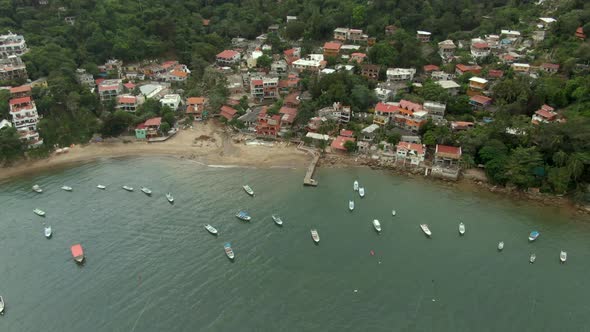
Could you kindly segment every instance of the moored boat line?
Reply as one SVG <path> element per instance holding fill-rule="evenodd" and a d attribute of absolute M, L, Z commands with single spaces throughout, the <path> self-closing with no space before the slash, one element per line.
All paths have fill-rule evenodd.
<path fill-rule="evenodd" d="M 365 195 L 365 188 L 363 187 L 359 187 L 358 193 L 359 191 L 359 195 L 362 199 Z"/>
<path fill-rule="evenodd" d="M 99 184 L 98 186 L 97 184 L 97 188 L 103 190 L 107 189 L 106 188 L 106 186 L 104 185 Z"/>
<path fill-rule="evenodd" d="M 145 187 L 141 187 L 141 191 L 148 196 L 151 196 L 152 195 L 152 191 L 149 188 Z"/>
<path fill-rule="evenodd" d="M 356 179 L 353 184 L 353 189 L 354 191 L 358 191 L 359 189 L 359 183 Z"/>

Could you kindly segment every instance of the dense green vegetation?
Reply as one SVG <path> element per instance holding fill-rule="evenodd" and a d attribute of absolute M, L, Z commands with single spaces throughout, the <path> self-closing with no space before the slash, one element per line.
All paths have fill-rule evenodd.
<path fill-rule="evenodd" d="M 357 0 L 286 0 L 282 1 L 238 0 L 161 1 L 157 0 L 113 0 L 107 1 L 51 0 L 48 6 L 40 6 L 36 0 L 0 0 L 0 32 L 12 31 L 24 35 L 31 50 L 24 58 L 31 78 L 48 77 L 49 89 L 34 89 L 34 97 L 41 115 L 40 132 L 48 146 L 87 142 L 96 133 L 112 137 L 153 115 L 161 115 L 169 126 L 174 123 L 174 114 L 153 101 L 146 102 L 136 114 L 116 112 L 112 104 L 101 104 L 97 97 L 76 83 L 74 72 L 79 66 L 96 75 L 98 65 L 110 58 L 118 58 L 127 63 L 150 59 L 176 59 L 190 66 L 193 75 L 184 87 L 186 96 L 207 95 L 212 109 L 218 109 L 228 96 L 223 75 L 207 69 L 217 53 L 229 45 L 231 38 L 239 36 L 251 39 L 265 32 L 270 24 L 284 24 L 287 15 L 296 15 L 299 19 L 284 26 L 278 34 L 268 35 L 275 54 L 291 46 L 290 41 L 299 40 L 304 53 L 314 52 L 323 41 L 331 39 L 333 29 L 339 26 L 361 28 L 378 41 L 368 52 L 369 62 L 388 66 L 421 68 L 425 64 L 441 64 L 434 44 L 422 45 L 413 37 L 417 29 L 432 31 L 434 43 L 449 38 L 456 40 L 496 33 L 501 29 L 519 30 L 526 35 L 533 31 L 538 16 L 551 16 L 558 20 L 547 33 L 546 40 L 527 54 L 529 63 L 555 62 L 561 64 L 560 75 L 541 77 L 535 80 L 515 74 L 492 57 L 482 60 L 490 68 L 505 70 L 505 76 L 492 90 L 497 111 L 492 122 L 466 132 L 454 133 L 447 128 L 427 125 L 422 132 L 425 143 L 461 144 L 465 155 L 464 166 L 484 165 L 491 182 L 525 188 L 533 186 L 558 193 L 573 191 L 583 193 L 590 182 L 590 77 L 583 65 L 590 65 L 590 43 L 577 41 L 572 34 L 580 25 L 590 35 L 590 3 L 584 0 L 550 1 L 539 7 L 529 0 L 374 0 L 370 2 Z M 365 112 L 375 104 L 374 84 L 354 74 L 338 73 L 322 77 L 304 76 L 302 82 L 314 99 L 302 103 L 296 123 L 305 124 L 317 109 L 338 101 L 352 106 L 354 112 Z M 479 121 L 492 115 L 485 112 L 473 113 L 465 95 L 450 96 L 433 82 L 425 81 L 422 88 L 395 97 L 417 101 L 432 100 L 446 102 L 449 120 Z M 567 123 L 536 126 L 530 125 L 530 115 L 544 102 L 564 111 Z M 0 160 L 7 161 L 22 155 L 23 147 L 14 140 L 13 130 L 3 130 L 0 135 Z M 8 118 L 7 92 L 0 90 L 0 118 Z M 400 28 L 393 36 L 386 36 L 383 28 L 391 23 Z M 396 143 L 400 134 L 384 131 L 383 138 Z M 269 68 L 270 54 L 259 59 L 259 68 Z M 73 27 L 64 22 L 65 16 L 75 16 Z M 458 79 L 465 89 L 469 74 Z M 358 131 L 362 126 L 353 123 L 348 126 Z M 208 25 L 203 25 L 203 19 L 211 20 Z M 452 71 L 453 64 L 442 68 Z M 338 59 L 328 59 L 331 65 Z"/>

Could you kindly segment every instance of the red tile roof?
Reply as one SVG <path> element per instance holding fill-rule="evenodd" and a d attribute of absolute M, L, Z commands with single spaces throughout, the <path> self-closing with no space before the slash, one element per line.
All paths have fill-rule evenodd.
<path fill-rule="evenodd" d="M 220 116 L 224 117 L 225 118 L 229 121 L 233 119 L 237 113 L 237 110 L 229 106 L 223 105 L 221 108 Z"/>
<path fill-rule="evenodd" d="M 470 98 L 471 101 L 474 101 L 480 104 L 484 104 L 491 103 L 492 99 L 488 97 L 481 95 L 475 95 Z"/>
<path fill-rule="evenodd" d="M 326 42 L 324 45 L 324 50 L 332 50 L 339 51 L 341 47 L 341 43 L 337 42 Z"/>
<path fill-rule="evenodd" d="M 16 105 L 20 104 L 29 103 L 31 102 L 31 97 L 29 96 L 25 97 L 10 99 L 9 104 L 12 105 Z"/>
<path fill-rule="evenodd" d="M 557 114 L 544 109 L 539 109 L 541 110 L 538 110 L 534 113 L 546 119 L 550 119 L 549 120 L 557 116 Z"/>
<path fill-rule="evenodd" d="M 250 82 L 254 85 L 263 85 L 263 80 L 261 79 L 254 79 Z"/>
<path fill-rule="evenodd" d="M 423 68 L 423 69 L 425 72 L 436 71 L 440 70 L 440 68 L 438 66 L 431 64 L 427 65 L 426 64 Z"/>
<path fill-rule="evenodd" d="M 375 110 L 377 112 L 390 113 L 394 113 L 399 111 L 399 106 L 389 104 L 385 104 L 385 103 L 380 102 L 376 105 Z"/>
<path fill-rule="evenodd" d="M 294 108 L 283 106 L 279 111 L 280 114 L 283 114 L 281 121 L 288 123 L 293 123 L 297 115 L 298 111 L 296 108 Z"/>
<path fill-rule="evenodd" d="M 404 109 L 409 110 L 413 112 L 421 111 L 423 110 L 423 106 L 417 103 L 415 103 L 405 100 L 401 99 L 403 100 L 400 100 L 399 106 Z"/>
<path fill-rule="evenodd" d="M 12 94 L 26 92 L 30 92 L 31 90 L 31 86 L 29 85 L 23 85 L 21 86 L 13 87 L 10 89 L 10 93 Z"/>
<path fill-rule="evenodd" d="M 488 75 L 488 77 L 496 78 L 500 78 L 503 77 L 504 72 L 501 70 L 489 70 Z"/>
<path fill-rule="evenodd" d="M 162 118 L 160 117 L 157 117 L 149 119 L 144 122 L 144 125 L 148 127 L 153 126 L 160 126 Z"/>
<path fill-rule="evenodd" d="M 356 57 L 365 58 L 366 56 L 366 54 L 365 53 L 355 52 L 356 53 L 352 53 L 351 56 L 352 57 Z"/>
<path fill-rule="evenodd" d="M 121 104 L 135 104 L 137 98 L 134 96 L 119 96 L 117 99 L 118 103 Z"/>
<path fill-rule="evenodd" d="M 334 149 L 342 151 L 346 151 L 346 149 L 344 146 L 345 142 L 350 141 L 355 142 L 355 139 L 351 137 L 338 136 L 331 144 L 331 148 Z"/>
<path fill-rule="evenodd" d="M 230 59 L 234 58 L 235 56 L 239 54 L 239 53 L 233 50 L 225 50 L 218 54 L 217 53 L 217 58 Z"/>
<path fill-rule="evenodd" d="M 460 157 L 462 153 L 461 148 L 462 147 L 458 147 L 442 145 L 437 144 L 436 147 L 436 154 L 441 154 L 439 153 L 446 154 L 455 155 Z"/>
<path fill-rule="evenodd" d="M 541 109 L 544 110 L 551 112 L 553 112 L 555 109 L 552 107 L 546 104 L 545 104 L 541 106 Z"/>
<path fill-rule="evenodd" d="M 172 72 L 171 70 L 171 75 L 178 77 L 180 77 L 184 78 L 188 76 L 188 73 L 187 73 L 183 71 L 177 70 L 173 70 Z"/>
<path fill-rule="evenodd" d="M 399 143 L 398 141 L 397 149 L 403 149 L 408 150 L 415 151 L 419 154 L 423 154 L 425 153 L 425 149 L 424 145 L 413 143 L 406 142 L 400 141 Z"/>
<path fill-rule="evenodd" d="M 483 68 L 477 65 L 473 65 L 457 64 L 455 68 L 464 73 L 469 71 L 475 73 L 479 73 L 481 70 Z"/>
<path fill-rule="evenodd" d="M 340 132 L 340 136 L 349 137 L 353 137 L 354 133 L 352 130 L 350 130 L 342 129 Z"/>
<path fill-rule="evenodd" d="M 292 48 L 292 49 L 283 50 L 285 51 L 283 52 L 285 56 L 293 56 L 296 50 Z"/>
<path fill-rule="evenodd" d="M 96 85 L 100 85 L 104 80 L 105 82 L 105 78 L 99 78 L 95 79 L 95 81 Z"/>
<path fill-rule="evenodd" d="M 489 45 L 487 43 L 483 43 L 479 42 L 481 43 L 476 43 L 472 44 L 472 47 L 476 48 L 481 49 L 489 48 Z"/>
<path fill-rule="evenodd" d="M 199 104 L 203 104 L 205 102 L 205 98 L 203 97 L 189 97 L 187 100 L 187 104 L 192 105 Z"/>
<path fill-rule="evenodd" d="M 202 25 L 205 26 L 209 26 L 210 22 L 210 19 L 202 19 Z"/>
<path fill-rule="evenodd" d="M 130 82 L 126 83 L 125 82 L 124 87 L 127 88 L 128 90 L 132 90 L 134 89 L 136 85 L 134 83 Z"/>

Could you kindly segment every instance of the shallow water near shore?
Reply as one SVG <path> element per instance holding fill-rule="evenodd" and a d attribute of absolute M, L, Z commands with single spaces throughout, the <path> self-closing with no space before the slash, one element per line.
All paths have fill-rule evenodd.
<path fill-rule="evenodd" d="M 209 167 L 190 161 L 171 158 L 106 159 L 76 167 L 0 183 L 0 293 L 6 301 L 6 314 L 0 318 L 0 331 L 294 331 L 529 331 L 581 331 L 586 329 L 589 291 L 586 280 L 590 272 L 590 224 L 587 216 L 579 216 L 555 207 L 543 207 L 478 193 L 460 192 L 444 186 L 363 168 L 339 169 L 320 169 L 316 175 L 319 185 L 316 189 L 301 186 L 305 169 L 275 168 Z M 77 266 L 70 257 L 69 246 L 81 242 L 87 255 L 85 265 Z M 254 217 L 250 223 L 239 222 L 234 215 L 243 208 Z M 232 264 L 224 254 L 223 244 L 231 241 L 236 257 Z M 367 189 L 363 200 L 351 189 L 355 178 Z M 43 222 L 53 226 L 54 236 L 49 241 L 43 237 Z M 431 240 L 423 236 L 418 224 L 428 223 L 433 233 Z M 309 229 L 317 228 L 321 238 L 320 245 L 313 245 Z M 209 222 L 221 233 L 213 238 L 202 226 Z M 275 212 L 285 221 L 282 229 L 275 225 L 270 217 Z M 535 243 L 528 243 L 527 236 L 534 229 L 542 234 Z M 383 231 L 379 235 L 372 228 L 371 220 L 379 218 Z M 568 250 L 568 263 L 559 265 L 559 250 Z M 251 198 L 240 187 L 248 183 L 257 193 Z M 468 231 L 462 238 L 458 233 L 459 220 L 465 223 Z M 45 190 L 41 195 L 31 192 L 31 186 L 38 183 Z M 175 197 L 175 205 L 168 204 L 164 195 L 169 190 Z M 150 198 L 138 190 L 142 185 L 154 190 Z M 42 219 L 32 212 L 38 207 L 48 214 Z M 348 212 L 348 199 L 355 199 L 355 211 Z M 538 255 L 535 264 L 527 263 L 530 253 Z M 122 191 L 121 185 L 134 186 L 135 192 Z M 505 242 L 503 253 L 495 250 L 500 240 Z M 61 185 L 73 186 L 73 193 L 60 190 Z M 97 184 L 108 185 L 105 191 L 96 188 Z M 391 217 L 391 208 L 397 209 L 397 216 Z"/>

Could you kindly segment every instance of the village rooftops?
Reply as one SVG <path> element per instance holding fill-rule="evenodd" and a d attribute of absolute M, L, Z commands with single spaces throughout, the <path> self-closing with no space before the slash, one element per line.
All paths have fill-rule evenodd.
<path fill-rule="evenodd" d="M 21 85 L 23 86 L 19 86 L 10 88 L 10 93 L 13 94 L 17 94 L 26 93 L 31 91 L 31 86 L 29 85 Z"/>
<path fill-rule="evenodd" d="M 206 98 L 202 97 L 191 97 L 187 98 L 187 104 L 191 105 L 195 105 L 204 104 Z"/>
<path fill-rule="evenodd" d="M 162 122 L 162 118 L 160 117 L 154 117 L 156 118 L 152 118 L 145 121 L 144 124 L 147 127 L 158 127 L 160 126 Z"/>
<path fill-rule="evenodd" d="M 324 45 L 324 50 L 332 50 L 337 51 L 341 49 L 342 44 L 338 42 L 326 42 Z"/>
<path fill-rule="evenodd" d="M 435 153 L 440 156 L 442 157 L 454 159 L 460 159 L 462 154 L 461 147 L 457 147 L 451 146 L 441 145 L 437 144 L 436 147 Z"/>
<path fill-rule="evenodd" d="M 217 58 L 230 59 L 231 59 L 239 55 L 239 52 L 232 50 L 225 50 L 217 54 Z"/>
<path fill-rule="evenodd" d="M 229 106 L 223 105 L 221 108 L 220 115 L 229 121 L 230 121 L 234 118 L 237 113 L 237 110 Z"/>
<path fill-rule="evenodd" d="M 411 143 L 409 142 L 399 141 L 396 147 L 398 150 L 403 149 L 401 150 L 411 151 L 415 151 L 417 155 L 421 155 L 425 154 L 425 146 L 421 144 Z"/>
<path fill-rule="evenodd" d="M 331 148 L 340 151 L 346 151 L 345 143 L 348 141 L 355 142 L 355 138 L 351 137 L 339 136 L 332 142 L 331 147 Z"/>
<path fill-rule="evenodd" d="M 376 105 L 375 110 L 375 112 L 384 113 L 395 113 L 399 111 L 400 106 L 396 104 L 384 103 L 380 102 Z"/>

